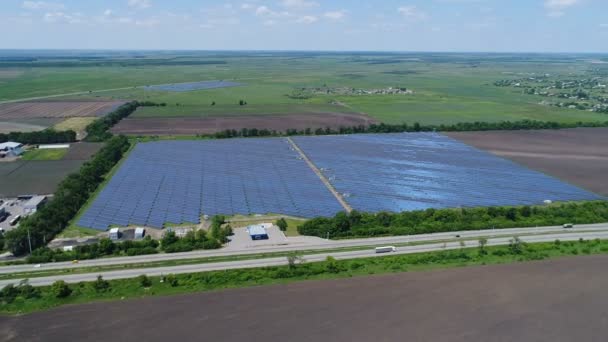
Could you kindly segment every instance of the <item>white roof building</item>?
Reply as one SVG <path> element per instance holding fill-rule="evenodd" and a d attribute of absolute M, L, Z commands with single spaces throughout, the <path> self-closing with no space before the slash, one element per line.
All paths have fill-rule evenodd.
<path fill-rule="evenodd" d="M 3 143 L 0 143 L 0 151 L 7 151 L 19 148 L 23 146 L 23 144 L 16 142 L 7 142 Z"/>

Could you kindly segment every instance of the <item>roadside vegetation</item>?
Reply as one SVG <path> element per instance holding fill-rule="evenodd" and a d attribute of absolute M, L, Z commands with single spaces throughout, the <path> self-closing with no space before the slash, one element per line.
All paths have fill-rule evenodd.
<path fill-rule="evenodd" d="M 349 214 L 341 212 L 332 218 L 315 218 L 306 222 L 298 227 L 299 234 L 322 237 L 341 238 L 361 238 L 382 236 L 424 234 L 453 231 L 509 228 L 562 225 L 566 223 L 581 224 L 601 223 L 608 221 L 608 202 L 603 201 L 559 203 L 545 206 L 495 207 L 464 208 L 458 209 L 429 209 L 421 211 L 412 211 L 397 213 L 382 212 L 373 214 L 354 211 Z"/>
<path fill-rule="evenodd" d="M 167 295 L 253 286 L 285 283 L 304 280 L 332 279 L 379 274 L 427 270 L 441 268 L 532 261 L 564 256 L 602 254 L 608 253 L 608 241 L 599 240 L 564 242 L 557 240 L 552 243 L 526 244 L 515 236 L 507 246 L 489 247 L 480 239 L 478 247 L 474 248 L 425 253 L 345 260 L 339 260 L 329 257 L 323 262 L 304 263 L 298 254 L 288 255 L 285 266 L 217 271 L 176 275 L 169 274 L 161 277 L 150 277 L 143 275 L 136 278 L 119 280 L 106 280 L 99 276 L 96 281 L 73 284 L 57 281 L 51 286 L 33 287 L 25 281 L 15 285 L 9 285 L 0 290 L 0 312 L 8 314 L 20 314 L 52 308 L 61 305 L 120 299 Z"/>

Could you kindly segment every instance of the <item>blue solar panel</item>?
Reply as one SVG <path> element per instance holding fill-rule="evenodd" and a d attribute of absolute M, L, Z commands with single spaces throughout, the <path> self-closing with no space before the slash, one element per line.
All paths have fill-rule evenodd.
<path fill-rule="evenodd" d="M 356 135 L 317 137 L 297 137 L 293 140 L 299 145 L 354 209 L 371 212 L 384 211 L 403 211 L 436 208 L 541 204 L 545 200 L 561 201 L 602 199 L 601 197 L 538 172 L 533 171 L 456 141 L 443 135 L 434 133 L 408 133 L 400 134 Z"/>
<path fill-rule="evenodd" d="M 111 225 L 123 225 L 134 224 L 160 228 L 167 223 L 199 223 L 201 215 L 265 214 L 276 213 L 302 217 L 331 216 L 343 209 L 319 179 L 291 147 L 286 139 L 272 138 L 268 139 L 240 139 L 205 141 L 170 141 L 143 143 L 137 145 L 79 222 L 81 226 L 105 230 Z"/>

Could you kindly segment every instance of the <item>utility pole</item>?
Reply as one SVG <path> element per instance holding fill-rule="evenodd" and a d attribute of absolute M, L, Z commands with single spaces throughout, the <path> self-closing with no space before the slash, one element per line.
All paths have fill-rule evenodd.
<path fill-rule="evenodd" d="M 30 255 L 32 254 L 32 247 L 31 243 L 30 230 L 28 226 L 27 230 L 28 240 Z"/>

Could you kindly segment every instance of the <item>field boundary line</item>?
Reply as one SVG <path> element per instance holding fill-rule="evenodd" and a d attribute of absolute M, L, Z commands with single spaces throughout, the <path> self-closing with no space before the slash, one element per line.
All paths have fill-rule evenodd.
<path fill-rule="evenodd" d="M 323 174 L 296 143 L 290 138 L 292 137 L 287 137 L 288 142 L 290 143 L 292 147 L 296 150 L 311 169 L 320 179 L 326 187 L 334 196 L 345 210 L 349 213 L 353 210 L 351 206 L 346 202 L 342 196 L 333 186 L 329 181 Z"/>

